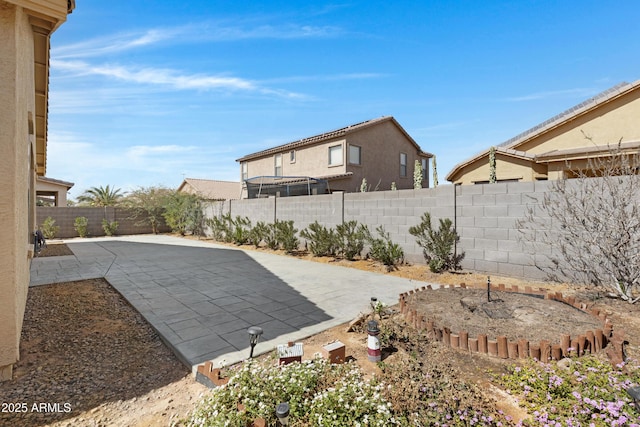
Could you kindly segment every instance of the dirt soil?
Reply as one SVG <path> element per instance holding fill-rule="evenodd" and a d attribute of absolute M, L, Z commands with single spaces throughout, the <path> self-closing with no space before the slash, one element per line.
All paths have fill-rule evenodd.
<path fill-rule="evenodd" d="M 21 344 L 21 359 L 14 372 L 14 379 L 0 384 L 0 403 L 15 403 L 14 409 L 26 404 L 26 412 L 0 412 L 0 426 L 144 426 L 169 425 L 187 415 L 207 389 L 194 381 L 187 369 L 176 359 L 142 317 L 105 280 L 89 280 L 30 288 L 28 298 Z M 562 284 L 551 285 L 543 282 L 528 282 L 511 278 L 492 276 L 492 283 L 498 284 L 539 287 L 575 295 L 582 299 L 594 301 L 597 306 L 608 313 L 616 328 L 625 330 L 630 342 L 627 351 L 629 358 L 640 359 L 640 351 L 636 337 L 640 336 L 640 306 L 607 298 L 598 290 Z M 477 383 L 495 397 L 498 407 L 518 420 L 526 415 L 508 395 L 491 384 L 491 377 L 487 372 L 503 372 L 506 365 L 503 361 L 483 355 L 467 353 L 435 345 L 430 358 L 454 361 L 461 371 L 461 378 Z M 416 287 L 424 286 L 424 282 L 446 284 L 464 283 L 482 288 L 488 278 L 484 275 L 462 272 L 433 275 L 424 265 L 403 265 L 391 273 L 386 273 L 386 268 L 369 260 L 348 261 L 314 257 L 308 254 L 297 254 L 300 258 L 330 263 L 409 278 L 417 281 Z M 355 332 L 347 332 L 348 325 L 342 325 L 304 340 L 305 358 L 311 358 L 328 343 L 338 340 L 345 344 L 348 358 L 359 364 L 368 375 L 381 373 L 378 365 L 367 360 L 367 336 L 361 327 Z M 546 310 L 528 299 L 524 303 L 516 302 L 513 306 L 524 307 L 520 316 L 526 318 L 530 309 L 543 320 L 542 324 L 530 326 L 526 333 L 547 332 L 551 324 L 564 321 L 568 325 L 575 323 L 568 318 L 556 319 L 546 323 L 539 310 Z M 436 305 L 428 310 L 440 309 L 444 316 L 461 320 L 471 316 L 468 312 L 459 317 L 448 313 L 454 308 L 459 309 L 461 296 L 455 291 L 447 290 Z M 383 360 L 388 364 L 412 351 L 409 345 L 407 349 L 388 348 L 383 351 Z M 39 256 L 69 255 L 67 245 L 50 243 Z M 576 317 L 581 334 L 589 320 Z M 423 302 L 426 308 L 433 300 L 426 298 Z"/>
<path fill-rule="evenodd" d="M 434 321 L 437 326 L 449 328 L 452 332 L 467 331 L 470 337 L 475 337 L 479 334 L 487 334 L 490 340 L 499 335 L 504 335 L 511 341 L 523 339 L 533 342 L 544 340 L 556 340 L 563 334 L 568 334 L 574 337 L 603 327 L 602 322 L 590 315 L 569 305 L 559 302 L 518 293 L 491 291 L 491 300 L 487 302 L 487 291 L 479 289 L 441 289 L 422 291 L 409 297 L 408 305 L 417 307 L 418 313 L 424 314 L 426 318 Z"/>

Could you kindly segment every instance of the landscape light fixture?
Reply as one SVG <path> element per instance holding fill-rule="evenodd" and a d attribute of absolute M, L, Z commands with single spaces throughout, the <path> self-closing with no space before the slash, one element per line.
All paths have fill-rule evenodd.
<path fill-rule="evenodd" d="M 633 400 L 637 411 L 640 411 L 640 386 L 633 386 L 635 387 L 630 387 L 626 390 L 629 395 Z"/>
<path fill-rule="evenodd" d="M 282 426 L 285 426 L 289 424 L 289 417 L 290 407 L 288 403 L 289 402 L 282 402 L 276 406 L 276 416 L 278 420 Z"/>
<path fill-rule="evenodd" d="M 250 336 L 250 345 L 251 347 L 249 359 L 253 358 L 253 355 L 254 349 L 258 341 L 259 337 L 263 334 L 263 330 L 261 327 L 255 326 L 250 326 L 247 331 Z"/>

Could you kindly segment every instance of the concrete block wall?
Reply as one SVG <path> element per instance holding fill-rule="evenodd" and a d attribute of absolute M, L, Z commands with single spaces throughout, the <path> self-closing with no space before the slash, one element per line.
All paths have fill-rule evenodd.
<path fill-rule="evenodd" d="M 514 183 L 501 183 L 467 186 L 456 186 L 456 224 L 460 240 L 459 246 L 465 253 L 463 268 L 487 273 L 535 279 L 543 279 L 546 275 L 536 267 L 531 249 L 523 243 L 523 235 L 516 229 L 516 222 L 523 218 L 528 208 L 534 208 L 543 195 L 549 188 L 549 181 Z M 537 248 L 544 251 L 549 248 Z"/>
<path fill-rule="evenodd" d="M 78 233 L 74 230 L 74 222 L 76 217 L 86 217 L 88 220 L 88 227 L 89 237 L 104 236 L 105 234 L 102 225 L 102 220 L 115 221 L 119 223 L 116 235 L 147 234 L 151 233 L 153 229 L 148 225 L 138 225 L 139 221 L 131 218 L 132 213 L 124 209 L 112 207 L 37 207 L 36 212 L 36 222 L 39 227 L 47 217 L 51 217 L 56 221 L 55 225 L 61 227 L 55 238 L 67 238 L 78 237 Z M 167 232 L 171 231 L 162 219 L 159 229 L 160 232 Z"/>

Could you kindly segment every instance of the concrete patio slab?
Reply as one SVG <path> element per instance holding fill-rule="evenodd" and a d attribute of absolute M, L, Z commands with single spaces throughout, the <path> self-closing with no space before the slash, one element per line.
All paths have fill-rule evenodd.
<path fill-rule="evenodd" d="M 142 235 L 105 238 L 75 239 L 65 241 L 75 256 L 34 258 L 31 267 L 31 286 L 104 277 L 142 314 L 181 361 L 192 368 L 207 360 L 217 363 L 224 359 L 228 365 L 245 359 L 249 353 L 249 339 L 246 329 L 252 325 L 261 326 L 265 332 L 255 350 L 255 354 L 271 351 L 279 344 L 302 339 L 353 319 L 361 312 L 368 311 L 371 296 L 387 304 L 396 304 L 399 294 L 427 284 L 396 277 L 256 251 L 246 251 L 216 244 L 164 235 Z"/>

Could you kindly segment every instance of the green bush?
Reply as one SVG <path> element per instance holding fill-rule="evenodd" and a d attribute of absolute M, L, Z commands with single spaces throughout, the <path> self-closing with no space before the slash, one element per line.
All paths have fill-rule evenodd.
<path fill-rule="evenodd" d="M 260 247 L 260 246 L 263 241 L 266 242 L 270 233 L 270 226 L 262 221 L 258 221 L 255 226 L 253 226 L 249 232 L 249 242 L 255 246 L 256 248 Z"/>
<path fill-rule="evenodd" d="M 43 222 L 40 228 L 42 232 L 45 239 L 52 239 L 56 236 L 59 231 L 60 227 L 55 225 L 55 220 L 49 215 Z"/>
<path fill-rule="evenodd" d="M 305 229 L 300 232 L 300 236 L 306 240 L 309 249 L 314 256 L 335 256 L 337 248 L 337 238 L 333 229 L 327 228 L 316 221 L 311 224 Z"/>
<path fill-rule="evenodd" d="M 224 242 L 228 243 L 233 241 L 232 232 L 232 219 L 229 213 L 220 217 L 221 218 L 215 217 L 206 220 L 206 224 L 210 227 L 213 239 L 217 241 Z"/>
<path fill-rule="evenodd" d="M 83 238 L 87 236 L 88 234 L 88 219 L 85 217 L 76 217 L 74 221 L 74 228 L 78 235 Z"/>
<path fill-rule="evenodd" d="M 279 244 L 286 253 L 291 253 L 297 250 L 299 245 L 299 241 L 296 235 L 297 229 L 293 226 L 294 222 L 291 220 L 287 221 L 277 221 L 274 225 L 276 232 L 276 238 Z"/>
<path fill-rule="evenodd" d="M 452 226 L 452 222 L 449 218 L 439 220 L 439 228 L 437 231 L 432 228 L 430 212 L 425 212 L 421 218 L 421 222 L 417 225 L 409 228 L 409 233 L 416 237 L 416 242 L 423 250 L 423 255 L 431 271 L 435 273 L 439 273 L 446 270 L 461 270 L 460 263 L 464 257 L 464 253 L 456 254 L 454 252 L 455 244 L 459 241 L 459 237 L 456 231 Z"/>
<path fill-rule="evenodd" d="M 358 225 L 357 221 L 353 220 L 337 226 L 336 229 L 337 252 L 347 260 L 353 260 L 355 257 L 360 255 L 364 248 L 365 243 L 369 235 L 369 231 L 367 227 L 363 225 Z"/>
<path fill-rule="evenodd" d="M 102 221 L 102 227 L 104 231 L 106 236 L 113 236 L 117 230 L 119 224 L 117 221 L 113 221 L 109 222 L 108 220 L 104 219 Z"/>
<path fill-rule="evenodd" d="M 381 225 L 375 229 L 380 237 L 376 238 L 369 236 L 369 242 L 371 246 L 370 253 L 371 258 L 384 264 L 390 270 L 395 269 L 397 265 L 404 261 L 404 254 L 403 250 L 399 245 L 392 242 L 389 233 L 385 231 L 384 227 Z"/>
<path fill-rule="evenodd" d="M 231 232 L 232 242 L 238 245 L 243 245 L 249 242 L 250 236 L 251 225 L 251 221 L 248 217 L 244 217 L 236 216 L 235 220 L 231 220 Z"/>

